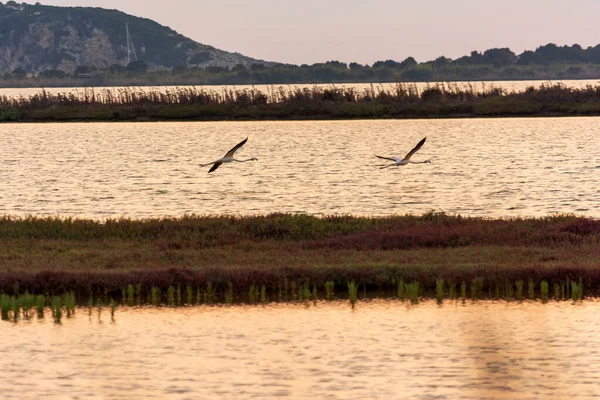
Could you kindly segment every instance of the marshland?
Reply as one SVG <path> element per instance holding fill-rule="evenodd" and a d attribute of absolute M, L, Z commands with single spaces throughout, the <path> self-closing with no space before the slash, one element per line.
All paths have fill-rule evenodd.
<path fill-rule="evenodd" d="M 426 118 L 545 116 L 575 116 L 600 115 L 600 87 L 597 82 L 575 87 L 549 82 L 536 86 L 528 86 L 521 90 L 510 89 L 510 82 L 486 84 L 444 82 L 419 85 L 415 83 L 398 82 L 393 85 L 364 85 L 360 88 L 352 86 L 318 85 L 301 87 L 269 86 L 240 88 L 230 87 L 213 88 L 209 87 L 124 88 L 86 88 L 67 91 L 43 90 L 27 95 L 0 95 L 0 121 L 21 121 L 34 122 L 57 121 L 145 121 L 228 120 L 272 120 Z"/>
<path fill-rule="evenodd" d="M 597 185 L 600 166 L 591 155 L 598 149 L 596 118 L 560 118 L 242 122 L 76 123 L 0 125 L 3 142 L 1 179 L 9 183 L 0 194 L 0 231 L 2 268 L 0 290 L 7 294 L 58 295 L 71 291 L 83 302 L 101 294 L 120 302 L 127 287 L 139 287 L 146 301 L 155 287 L 164 297 L 171 287 L 197 299 L 203 291 L 236 298 L 297 294 L 298 290 L 322 292 L 331 283 L 344 292 L 352 282 L 359 291 L 398 291 L 406 284 L 418 284 L 420 292 L 433 296 L 438 280 L 455 293 L 481 279 L 480 291 L 487 294 L 508 293 L 521 281 L 540 293 L 542 282 L 567 292 L 577 283 L 590 295 L 600 288 L 596 268 L 600 207 Z M 250 138 L 239 154 L 260 159 L 252 163 L 225 165 L 212 174 L 198 165 L 220 155 L 241 137 Z M 432 163 L 385 169 L 375 154 L 405 154 L 419 137 L 429 137 L 414 158 L 419 160 L 432 159 Z"/>
<path fill-rule="evenodd" d="M 409 292 L 410 285 L 417 284 L 417 294 L 465 297 L 460 286 L 470 287 L 471 297 L 477 293 L 495 298 L 540 297 L 545 281 L 547 298 L 549 288 L 560 288 L 560 298 L 569 298 L 582 285 L 590 296 L 600 290 L 600 274 L 597 268 L 600 244 L 600 223 L 593 219 L 571 216 L 560 216 L 532 219 L 500 219 L 466 218 L 438 213 L 430 213 L 419 216 L 367 218 L 340 216 L 323 217 L 277 214 L 255 217 L 207 217 L 187 216 L 175 219 L 108 220 L 103 223 L 92 220 L 48 218 L 3 218 L 0 222 L 2 245 L 0 253 L 4 268 L 0 276 L 0 291 L 17 296 L 25 292 L 34 295 L 61 294 L 72 290 L 81 300 L 103 296 L 106 303 L 111 299 L 144 303 L 173 303 L 177 292 L 177 304 L 193 304 L 206 297 L 223 302 L 228 292 L 229 297 L 259 299 L 305 298 L 334 292 L 335 287 L 356 297 L 357 290 L 394 293 Z"/>
<path fill-rule="evenodd" d="M 596 374 L 588 367 L 597 361 L 594 330 L 598 329 L 597 299 L 600 294 L 600 218 L 598 116 L 495 118 L 407 118 L 271 121 L 139 121 L 138 114 L 127 121 L 73 122 L 72 112 L 146 111 L 155 106 L 153 92 L 114 91 L 74 92 L 70 101 L 53 92 L 15 102 L 5 97 L 3 110 L 23 120 L 28 112 L 52 113 L 68 122 L 0 124 L 0 179 L 4 184 L 0 196 L 0 336 L 13 339 L 1 342 L 3 379 L 0 388 L 7 398 L 50 396 L 60 390 L 82 398 L 100 393 L 113 398 L 133 393 L 142 397 L 318 397 L 322 394 L 391 398 L 397 394 L 483 398 L 524 392 L 546 398 L 594 396 Z M 551 95 L 592 104 L 596 89 L 540 85 L 530 96 Z M 214 160 L 248 136 L 248 142 L 235 154 L 258 162 L 224 165 L 211 174 L 199 165 Z M 424 137 L 428 139 L 413 159 L 433 162 L 385 169 L 375 155 L 402 156 Z M 239 92 L 220 90 L 211 94 L 215 109 L 236 103 Z M 311 97 L 332 90 L 336 102 L 348 89 L 322 88 L 306 90 L 308 107 L 324 102 Z M 166 94 L 176 103 L 202 93 L 192 88 Z M 398 102 L 425 107 L 424 88 Z M 468 93 L 444 86 L 432 105 L 450 101 L 450 93 Z M 478 88 L 470 101 L 487 101 Z M 370 88 L 380 102 L 386 89 Z"/>

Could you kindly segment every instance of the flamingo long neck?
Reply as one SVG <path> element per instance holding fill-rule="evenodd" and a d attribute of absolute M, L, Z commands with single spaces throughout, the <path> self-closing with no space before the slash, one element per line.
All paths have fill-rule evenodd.
<path fill-rule="evenodd" d="M 255 158 L 245 159 L 247 160 L 243 160 L 233 159 L 232 157 L 232 161 L 240 162 L 244 162 L 251 161 L 255 160 Z"/>
<path fill-rule="evenodd" d="M 407 163 L 413 163 L 417 164 L 424 163 L 430 163 L 430 161 L 429 160 L 419 161 L 414 161 L 408 160 Z"/>

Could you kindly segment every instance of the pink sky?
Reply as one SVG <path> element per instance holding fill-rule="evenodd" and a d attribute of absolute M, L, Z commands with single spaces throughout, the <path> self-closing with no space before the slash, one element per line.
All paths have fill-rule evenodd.
<path fill-rule="evenodd" d="M 142 0 L 47 0 L 40 3 L 47 5 L 70 6 L 89 6 L 120 10 L 130 14 L 151 19 L 201 43 L 260 59 L 296 64 L 310 64 L 332 60 L 370 64 L 376 61 L 390 59 L 400 61 L 411 55 L 418 61 L 428 61 L 442 55 L 454 59 L 476 50 L 481 51 L 496 47 L 508 47 L 518 54 L 545 44 L 593 46 L 600 43 L 600 0 L 512 0 L 494 1 L 472 0 L 308 0 L 299 1 L 275 0 L 176 0 L 164 1 Z"/>

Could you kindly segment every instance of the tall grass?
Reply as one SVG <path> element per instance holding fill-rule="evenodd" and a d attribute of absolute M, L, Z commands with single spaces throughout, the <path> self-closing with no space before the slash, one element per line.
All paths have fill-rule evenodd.
<path fill-rule="evenodd" d="M 26 290 L 24 294 L 18 298 L 23 315 L 26 319 L 30 318 L 32 310 L 35 308 L 35 296 L 30 294 L 27 290 Z"/>
<path fill-rule="evenodd" d="M 521 301 L 523 300 L 523 280 L 519 280 L 515 282 L 516 291 L 515 296 L 516 300 Z"/>
<path fill-rule="evenodd" d="M 188 284 L 187 286 L 186 284 L 186 304 L 191 305 L 193 302 L 193 291 L 192 286 Z"/>
<path fill-rule="evenodd" d="M 88 307 L 89 316 L 91 317 L 93 309 L 94 303 L 94 299 L 93 295 L 90 295 L 88 299 L 87 307 Z M 124 297 L 121 298 L 124 300 Z"/>
<path fill-rule="evenodd" d="M 32 295 L 27 290 L 23 293 L 15 296 L 8 295 L 4 293 L 0 293 L 0 314 L 3 320 L 12 320 L 16 322 L 19 318 L 30 319 L 35 313 L 39 319 L 44 319 L 45 309 L 48 305 L 55 323 L 61 323 L 65 312 L 67 317 L 74 316 L 77 305 L 77 300 L 73 291 L 66 292 L 61 295 L 43 296 L 45 295 Z M 102 299 L 98 297 L 95 304 L 99 319 L 104 306 Z M 114 320 L 114 316 L 117 304 L 111 297 L 109 305 L 111 312 L 111 319 Z M 90 317 L 94 306 L 94 300 L 90 296 L 88 304 L 90 308 Z"/>
<path fill-rule="evenodd" d="M 438 304 L 442 304 L 445 292 L 444 280 L 443 278 L 440 278 L 436 279 L 436 300 Z"/>
<path fill-rule="evenodd" d="M 544 303 L 548 301 L 549 286 L 547 281 L 543 280 L 540 285 L 541 297 L 542 302 L 544 302 Z"/>
<path fill-rule="evenodd" d="M 373 289 L 396 290 L 399 298 L 405 298 L 405 283 L 417 279 L 424 293 L 437 292 L 436 277 L 455 284 L 443 290 L 460 290 L 459 297 L 466 298 L 468 288 L 473 299 L 483 295 L 514 298 L 514 282 L 523 281 L 523 287 L 517 290 L 519 298 L 527 281 L 529 299 L 535 292 L 534 281 L 548 281 L 555 299 L 572 298 L 571 277 L 581 278 L 586 285 L 586 295 L 600 284 L 600 272 L 591 262 L 600 242 L 600 221 L 572 216 L 554 216 L 546 218 L 494 220 L 462 217 L 433 212 L 418 216 L 413 215 L 372 218 L 345 216 L 314 217 L 305 215 L 276 214 L 242 217 L 230 216 L 208 217 L 194 216 L 141 220 L 122 219 L 98 221 L 63 218 L 28 218 L 0 217 L 0 241 L 7 248 L 27 249 L 31 262 L 26 269 L 19 267 L 25 260 L 5 257 L 8 268 L 0 273 L 0 292 L 14 295 L 21 294 L 39 295 L 73 290 L 78 298 L 102 297 L 107 305 L 111 296 L 122 304 L 141 303 L 142 298 L 155 305 L 161 302 L 158 290 L 167 291 L 169 305 L 190 303 L 190 292 L 199 303 L 223 294 L 229 281 L 242 292 L 251 283 L 280 291 L 282 299 L 303 297 L 304 283 L 324 288 L 326 299 L 334 296 L 334 282 L 360 281 L 363 291 Z M 536 259 L 515 259 L 515 264 L 506 264 L 493 258 L 499 251 L 508 254 L 515 248 L 531 250 Z M 248 256 L 241 265 L 213 265 L 226 252 L 239 252 L 239 243 L 244 243 Z M 280 265 L 264 265 L 273 251 L 289 252 L 293 255 Z M 103 260 L 89 267 L 87 253 L 101 258 L 107 243 L 119 243 L 118 251 L 111 247 Z M 164 267 L 161 252 L 177 253 L 175 264 Z M 58 247 L 82 249 L 77 258 L 54 250 Z M 416 262 L 396 261 L 391 254 L 400 250 Z M 113 249 L 127 262 L 106 268 L 115 259 Z M 444 266 L 437 260 L 428 260 L 423 254 L 431 254 L 444 259 Z M 539 253 L 549 260 L 533 267 Z M 470 266 L 470 260 L 477 257 L 482 265 Z M 46 260 L 50 258 L 57 269 L 48 269 Z M 146 262 L 158 252 L 157 262 Z M 144 247 L 142 259 L 138 262 L 140 247 Z M 371 255 L 384 261 L 370 262 Z M 584 257 L 571 261 L 581 253 Z M 322 259 L 334 260 L 323 264 Z M 74 268 L 63 268 L 63 263 Z"/>
<path fill-rule="evenodd" d="M 117 303 L 111 298 L 109 305 L 111 312 L 111 320 L 114 321 L 115 317 L 114 319 L 115 312 L 117 305 Z"/>
<path fill-rule="evenodd" d="M 265 303 L 267 300 L 266 291 L 266 287 L 265 285 L 261 285 L 260 298 L 262 303 Z"/>
<path fill-rule="evenodd" d="M 535 286 L 534 282 L 532 278 L 529 278 L 528 283 L 528 297 L 531 301 L 532 300 L 535 298 Z"/>
<path fill-rule="evenodd" d="M 12 308 L 12 296 L 11 296 L 4 294 L 0 294 L 0 312 L 2 320 L 8 320 L 10 311 Z"/>
<path fill-rule="evenodd" d="M 62 297 L 63 297 L 62 302 L 66 309 L 67 313 L 67 317 L 69 317 L 73 315 L 75 311 L 76 305 L 76 299 L 74 291 L 70 291 L 65 293 Z"/>
<path fill-rule="evenodd" d="M 358 287 L 354 281 L 350 281 L 352 282 L 348 282 L 348 289 L 350 301 L 353 307 L 354 307 L 355 304 L 357 300 L 357 297 Z"/>
<path fill-rule="evenodd" d="M 170 285 L 167 290 L 167 295 L 168 305 L 171 306 L 175 306 L 175 288 L 171 285 Z"/>
<path fill-rule="evenodd" d="M 578 283 L 571 281 L 571 297 L 573 301 L 579 301 L 583 299 L 583 284 L 581 280 L 581 278 Z"/>
<path fill-rule="evenodd" d="M 504 283 L 505 291 L 505 299 L 510 300 L 515 298 L 515 288 L 512 282 L 508 282 L 508 281 Z"/>
<path fill-rule="evenodd" d="M 405 292 L 407 296 L 412 304 L 416 304 L 419 303 L 420 289 L 420 285 L 418 281 L 413 281 L 413 282 L 409 284 L 405 284 Z"/>
<path fill-rule="evenodd" d="M 334 296 L 335 284 L 333 281 L 326 281 L 324 284 L 325 293 L 325 297 L 328 299 L 330 299 Z"/>
<path fill-rule="evenodd" d="M 400 300 L 404 300 L 406 295 L 405 289 L 405 285 L 404 280 L 405 279 L 401 278 L 397 280 L 397 295 Z"/>
<path fill-rule="evenodd" d="M 55 322 L 60 323 L 65 312 L 67 317 L 71 317 L 75 312 L 77 303 L 74 290 L 48 297 L 41 295 L 33 295 L 27 290 L 16 297 L 0 292 L 0 313 L 3 320 L 30 319 L 36 312 L 39 318 L 44 318 L 44 307 L 48 304 Z M 392 280 L 397 286 L 397 296 L 402 300 L 409 300 L 411 304 L 418 304 L 422 297 L 435 297 L 438 304 L 442 304 L 446 295 L 450 298 L 457 298 L 457 284 L 447 284 L 443 278 L 435 278 L 435 286 L 430 286 L 427 293 L 418 280 L 408 283 L 402 278 Z M 518 280 L 513 283 L 506 280 L 487 285 L 488 298 L 493 298 L 491 287 L 495 286 L 494 298 L 503 296 L 506 301 L 516 300 L 523 301 L 524 280 Z M 570 280 L 554 282 L 554 297 L 556 301 L 570 299 L 575 302 L 583 300 L 584 283 L 581 278 L 577 281 Z M 307 280 L 301 283 L 289 286 L 297 288 L 297 299 L 301 301 L 311 301 L 316 304 L 318 297 L 318 285 Z M 88 302 L 90 317 L 95 307 L 99 320 L 104 307 L 109 306 L 112 321 L 118 304 L 111 296 L 108 301 L 103 302 L 101 296 L 95 298 L 90 296 Z M 269 301 L 269 288 L 264 284 L 252 284 L 248 288 L 248 302 L 252 303 Z M 176 286 L 170 285 L 167 291 L 167 303 L 171 306 L 190 305 L 189 299 L 193 299 L 193 291 L 190 286 L 186 286 L 188 303 L 178 302 Z M 478 299 L 483 297 L 485 282 L 482 278 L 473 278 L 470 283 L 471 299 Z M 358 298 L 359 284 L 349 280 L 347 284 L 350 302 L 353 308 Z M 228 304 L 233 303 L 234 293 L 232 282 L 227 282 L 223 294 L 223 301 Z M 160 288 L 152 286 L 148 295 L 149 302 L 156 306 L 160 305 Z M 540 298 L 543 303 L 547 303 L 549 296 L 549 282 L 543 279 L 540 283 Z M 217 288 L 209 284 L 202 292 L 205 296 L 215 296 Z M 531 278 L 528 282 L 528 297 L 531 301 L 535 296 L 533 280 Z M 463 281 L 460 286 L 460 296 L 464 302 L 467 295 L 467 284 Z M 333 294 L 333 281 L 325 281 L 326 292 Z M 124 298 L 129 303 L 131 296 Z M 202 291 L 198 287 L 198 294 Z"/>
<path fill-rule="evenodd" d="M 133 285 L 131 284 L 129 284 L 127 288 L 127 301 L 129 305 L 133 305 L 134 303 L 134 298 L 135 290 Z"/>
<path fill-rule="evenodd" d="M 135 294 L 137 301 L 138 305 L 142 303 L 142 284 L 140 283 L 136 283 L 135 288 Z M 106 298 L 107 293 L 105 293 L 105 296 Z M 107 299 L 105 298 L 105 302 Z"/>
<path fill-rule="evenodd" d="M 233 284 L 230 282 L 227 283 L 227 288 L 224 294 L 224 299 L 225 303 L 231 304 L 233 301 L 234 296 L 233 289 Z"/>
<path fill-rule="evenodd" d="M 17 296 L 14 296 L 16 297 L 11 298 L 11 303 L 10 303 L 13 316 L 13 319 L 16 321 L 20 316 L 20 312 L 21 304 L 19 298 L 21 297 Z"/>
<path fill-rule="evenodd" d="M 251 284 L 248 291 L 248 299 L 249 303 L 255 303 L 256 299 L 256 290 L 257 290 L 254 284 Z"/>
<path fill-rule="evenodd" d="M 456 289 L 456 285 L 455 283 L 451 283 L 449 286 L 448 293 L 448 297 L 451 299 L 455 299 L 457 298 Z"/>
<path fill-rule="evenodd" d="M 211 301 L 214 297 L 216 293 L 216 289 L 213 286 L 212 282 L 209 281 L 206 286 L 206 288 L 204 292 L 204 301 L 207 303 Z"/>
<path fill-rule="evenodd" d="M 46 304 L 46 296 L 42 295 L 37 295 L 35 299 L 35 305 L 38 318 L 43 318 L 44 316 L 44 311 Z"/>
<path fill-rule="evenodd" d="M 62 302 L 63 298 L 60 296 L 52 296 L 50 301 L 52 314 L 53 318 L 56 323 L 60 323 L 62 318 L 62 308 L 63 304 Z"/>
<path fill-rule="evenodd" d="M 156 306 L 159 304 L 161 295 L 160 294 L 160 288 L 153 286 L 151 288 L 151 304 L 155 306 Z"/>
<path fill-rule="evenodd" d="M 101 320 L 101 316 L 103 307 L 102 299 L 100 298 L 98 298 L 96 302 L 96 306 L 98 318 L 99 322 Z"/>
<path fill-rule="evenodd" d="M 523 115 L 553 112 L 587 114 L 599 112 L 600 85 L 591 85 L 581 88 L 571 88 L 561 84 L 545 84 L 538 88 L 530 87 L 523 91 L 511 91 L 496 87 L 478 87 L 472 84 L 444 83 L 432 84 L 420 90 L 415 84 L 400 82 L 393 87 L 371 86 L 361 90 L 351 87 L 322 86 L 300 87 L 272 87 L 268 90 L 223 88 L 218 90 L 192 87 L 180 87 L 163 90 L 128 87 L 124 88 L 84 89 L 61 93 L 51 93 L 43 90 L 33 95 L 16 97 L 0 96 L 0 117 L 4 120 L 54 120 L 79 118 L 90 119 L 131 119 L 142 116 L 163 119 L 203 118 L 207 119 L 312 117 L 347 118 L 416 117 L 454 115 Z"/>
<path fill-rule="evenodd" d="M 473 278 L 471 282 L 470 288 L 471 294 L 471 298 L 474 299 L 481 295 L 483 293 L 484 283 L 483 279 L 481 278 Z"/>
<path fill-rule="evenodd" d="M 312 295 L 311 292 L 310 285 L 308 281 L 306 281 L 306 282 L 302 284 L 302 282 L 298 287 L 298 299 L 301 300 L 305 301 L 310 300 Z"/>
<path fill-rule="evenodd" d="M 371 86 L 362 90 L 358 90 L 352 87 L 320 86 L 288 88 L 283 86 L 275 87 L 266 92 L 256 89 L 245 89 L 223 88 L 219 90 L 191 87 L 179 87 L 162 90 L 155 88 L 147 89 L 130 87 L 120 88 L 94 88 L 76 89 L 69 92 L 50 92 L 43 90 L 33 95 L 16 97 L 0 96 L 0 108 L 41 109 L 54 106 L 78 107 L 83 106 L 124 106 L 175 105 L 193 105 L 200 106 L 233 105 L 240 107 L 261 106 L 272 104 L 307 105 L 318 103 L 367 103 L 377 101 L 385 103 L 394 102 L 412 102 L 421 100 L 423 95 L 430 102 L 435 96 L 430 95 L 434 93 L 444 98 L 463 101 L 504 94 L 501 89 L 479 89 L 471 85 L 434 85 L 421 91 L 415 84 L 405 83 L 398 83 L 395 88 L 387 88 L 383 86 Z"/>

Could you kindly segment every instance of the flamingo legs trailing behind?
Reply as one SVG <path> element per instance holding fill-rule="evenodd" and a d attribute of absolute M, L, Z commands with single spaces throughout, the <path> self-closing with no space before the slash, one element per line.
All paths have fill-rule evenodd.
<path fill-rule="evenodd" d="M 390 167 L 395 166 L 402 166 L 406 165 L 410 163 L 416 164 L 425 163 L 431 163 L 431 160 L 418 161 L 414 161 L 410 160 L 411 156 L 415 153 L 422 147 L 426 140 L 426 136 L 403 158 L 389 157 L 384 157 L 376 155 L 378 158 L 392 161 L 395 163 L 380 167 L 381 169 Z"/>
<path fill-rule="evenodd" d="M 203 164 L 199 164 L 200 167 L 204 167 L 213 164 L 208 172 L 210 173 L 214 171 L 223 163 L 236 162 L 258 161 L 258 159 L 253 157 L 245 160 L 239 160 L 233 158 L 234 153 L 240 148 L 247 142 L 248 138 L 239 143 L 227 152 L 225 156 L 215 161 Z"/>

